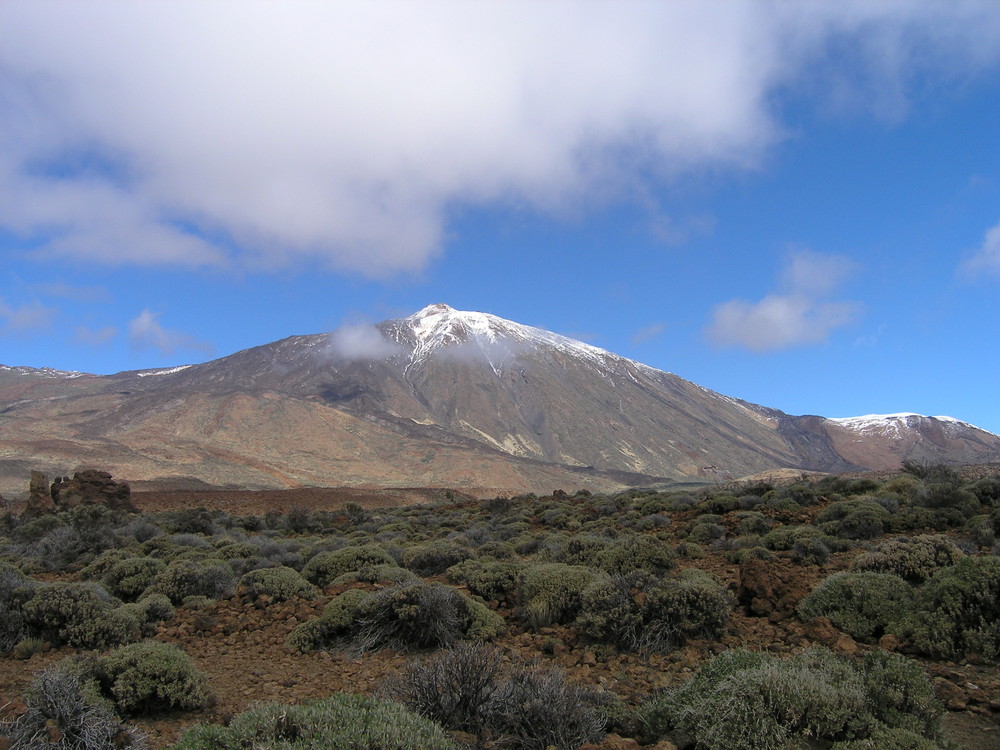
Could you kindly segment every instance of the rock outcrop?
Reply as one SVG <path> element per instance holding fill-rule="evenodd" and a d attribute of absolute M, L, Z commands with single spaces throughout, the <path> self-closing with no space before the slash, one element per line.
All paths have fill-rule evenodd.
<path fill-rule="evenodd" d="M 76 507 L 82 504 L 93 504 L 104 505 L 110 509 L 131 512 L 139 512 L 131 500 L 131 489 L 127 483 L 114 481 L 110 473 L 97 470 L 85 470 L 75 473 L 72 479 L 65 477 L 57 477 L 49 487 L 47 475 L 37 471 L 32 471 L 28 502 L 22 515 L 36 516 Z"/>

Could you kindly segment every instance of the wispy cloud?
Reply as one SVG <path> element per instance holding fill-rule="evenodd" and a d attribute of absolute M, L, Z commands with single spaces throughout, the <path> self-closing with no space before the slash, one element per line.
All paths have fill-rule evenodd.
<path fill-rule="evenodd" d="M 737 299 L 720 304 L 714 308 L 711 322 L 705 332 L 715 346 L 744 348 L 756 352 L 774 351 L 799 346 L 812 345 L 824 342 L 831 331 L 855 321 L 860 316 L 862 305 L 853 301 L 833 301 L 828 299 L 840 286 L 855 265 L 850 260 L 841 256 L 819 254 L 808 250 L 798 250 L 791 254 L 779 282 L 779 290 L 755 303 Z"/>
<path fill-rule="evenodd" d="M 57 313 L 55 308 L 45 306 L 35 302 L 30 302 L 15 306 L 8 304 L 4 299 L 0 298 L 0 335 L 25 335 L 35 332 L 45 331 L 50 328 Z"/>
<path fill-rule="evenodd" d="M 661 336 L 666 328 L 664 323 L 654 323 L 640 329 L 633 333 L 631 340 L 631 344 L 639 344 L 648 342 Z"/>
<path fill-rule="evenodd" d="M 404 347 L 385 338 L 379 329 L 369 324 L 351 324 L 343 326 L 330 334 L 329 339 L 328 352 L 336 357 L 353 361 L 382 360 L 404 351 Z"/>
<path fill-rule="evenodd" d="M 433 0 L 359 3 L 267 2 L 76 3 L 12 0 L 0 4 L 4 43 L 0 49 L 0 118 L 5 123 L 0 155 L 0 226 L 30 241 L 31 252 L 111 263 L 231 267 L 290 265 L 314 260 L 374 276 L 419 269 L 442 251 L 451 207 L 513 201 L 542 212 L 639 194 L 635 185 L 696 170 L 753 166 L 784 133 L 774 103 L 780 90 L 824 80 L 823 94 L 892 112 L 904 111 L 908 73 L 930 59 L 959 72 L 994 63 L 1000 50 L 1000 16 L 988 2 L 865 3 L 673 2 L 527 2 L 461 3 Z M 674 242 L 700 227 L 662 223 L 652 229 Z"/>
<path fill-rule="evenodd" d="M 118 329 L 112 326 L 103 327 L 98 329 L 93 329 L 83 326 L 79 326 L 75 329 L 74 338 L 76 343 L 87 346 L 101 346 L 106 344 L 113 340 L 118 334 Z"/>
<path fill-rule="evenodd" d="M 160 313 L 153 313 L 147 309 L 129 322 L 128 334 L 131 345 L 137 349 L 153 349 L 166 356 L 173 355 L 177 350 L 188 349 L 210 354 L 213 348 L 208 343 L 201 341 L 186 333 L 164 329 L 159 322 Z"/>
<path fill-rule="evenodd" d="M 959 274 L 969 278 L 974 278 L 983 275 L 1000 275 L 1000 223 L 988 230 L 980 247 L 968 258 L 959 265 Z"/>

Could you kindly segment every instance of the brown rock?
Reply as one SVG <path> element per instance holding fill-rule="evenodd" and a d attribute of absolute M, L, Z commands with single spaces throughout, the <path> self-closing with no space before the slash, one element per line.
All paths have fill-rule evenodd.
<path fill-rule="evenodd" d="M 581 746 L 579 750 L 639 750 L 640 746 L 636 741 L 630 738 L 624 738 L 616 734 L 608 734 L 601 743 L 597 744 L 593 743 L 588 743 Z"/>
<path fill-rule="evenodd" d="M 967 706 L 967 700 L 964 691 L 957 685 L 949 680 L 939 677 L 934 679 L 934 686 L 937 697 L 945 704 L 948 709 L 953 711 L 964 710 Z"/>
<path fill-rule="evenodd" d="M 777 574 L 771 562 L 758 559 L 749 559 L 740 564 L 737 591 L 737 598 L 740 603 L 747 607 L 749 613 L 758 616 L 765 616 L 770 614 L 776 607 L 777 602 L 783 598 L 787 588 L 785 584 Z"/>
<path fill-rule="evenodd" d="M 900 645 L 900 640 L 897 636 L 890 634 L 884 634 L 879 640 L 879 646 L 882 650 L 889 651 L 894 651 L 898 649 Z"/>
<path fill-rule="evenodd" d="M 29 485 L 29 493 L 27 502 L 22 515 L 28 518 L 55 512 L 56 506 L 50 492 L 48 478 L 44 473 L 32 470 Z"/>
<path fill-rule="evenodd" d="M 834 651 L 845 654 L 855 654 L 858 650 L 857 643 L 848 634 L 841 634 L 834 643 L 832 647 Z"/>
<path fill-rule="evenodd" d="M 50 495 L 58 508 L 71 508 L 86 503 L 90 503 L 104 505 L 113 510 L 120 510 L 130 512 L 138 512 L 131 500 L 131 490 L 127 483 L 114 481 L 108 472 L 93 470 L 84 470 L 75 473 L 73 479 L 58 478 L 53 482 Z"/>

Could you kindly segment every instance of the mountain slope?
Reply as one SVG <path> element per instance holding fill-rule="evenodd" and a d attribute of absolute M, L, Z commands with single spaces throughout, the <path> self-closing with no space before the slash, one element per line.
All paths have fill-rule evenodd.
<path fill-rule="evenodd" d="M 911 415 L 832 420 L 814 416 L 799 417 L 724 396 L 679 378 L 572 339 L 482 313 L 457 311 L 445 305 L 432 305 L 408 317 L 321 335 L 295 336 L 199 365 L 100 376 L 25 368 L 0 368 L 0 493 L 19 495 L 31 468 L 62 474 L 82 465 L 96 465 L 137 483 L 259 487 L 364 485 L 478 487 L 487 492 L 586 487 L 601 489 L 671 480 L 719 480 L 782 467 L 828 471 L 896 467 L 902 459 L 980 462 L 1000 460 L 1000 437 L 955 420 Z"/>

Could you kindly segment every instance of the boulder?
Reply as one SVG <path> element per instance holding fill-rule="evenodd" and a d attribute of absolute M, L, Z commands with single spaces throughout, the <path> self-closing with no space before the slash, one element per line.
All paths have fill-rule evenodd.
<path fill-rule="evenodd" d="M 47 475 L 41 472 L 32 470 L 29 486 L 28 499 L 22 515 L 26 517 L 33 517 L 55 512 L 57 508 L 52 496 Z"/>
<path fill-rule="evenodd" d="M 127 483 L 113 481 L 111 473 L 95 470 L 84 470 L 74 474 L 73 478 L 57 478 L 52 484 L 51 495 L 58 509 L 69 509 L 85 503 L 103 505 L 113 510 L 138 512 L 131 500 L 131 490 Z"/>

